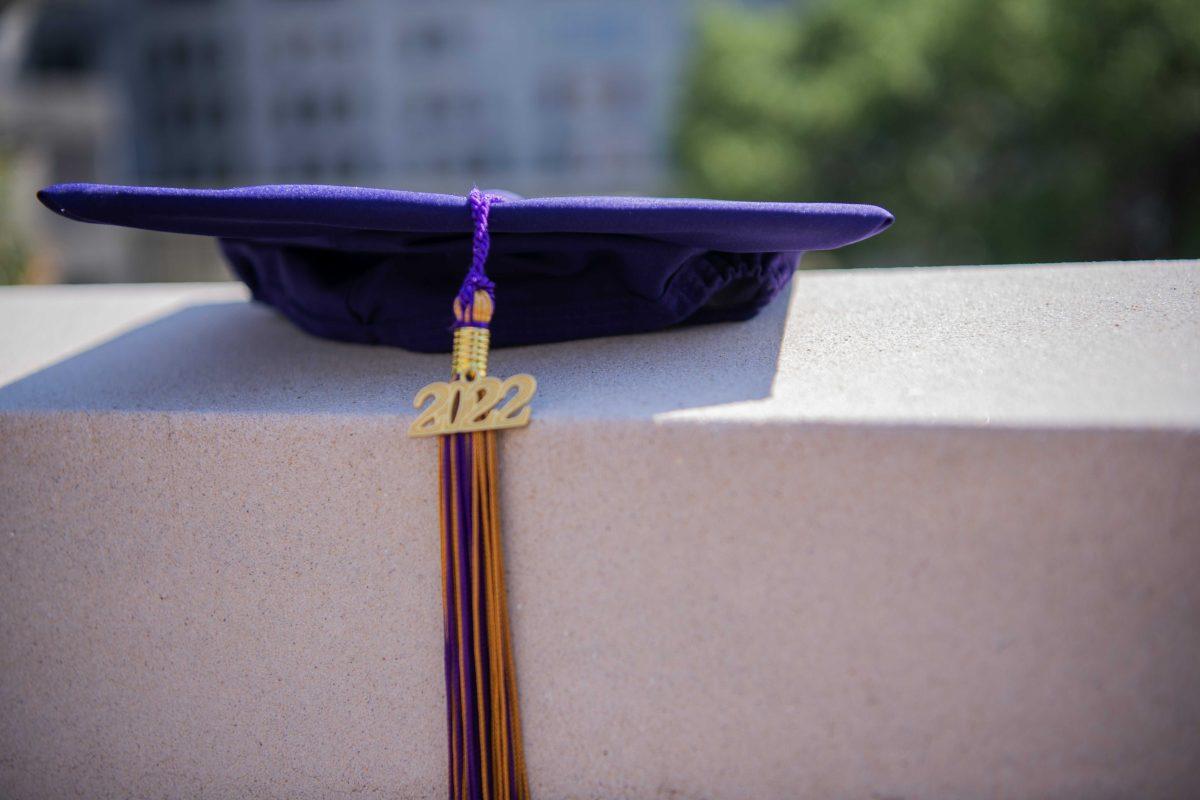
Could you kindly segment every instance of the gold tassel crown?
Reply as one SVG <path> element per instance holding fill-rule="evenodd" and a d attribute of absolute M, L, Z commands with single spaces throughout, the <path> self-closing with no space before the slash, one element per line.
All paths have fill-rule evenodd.
<path fill-rule="evenodd" d="M 485 291 L 477 290 L 470 306 L 464 308 L 460 300 L 456 298 L 453 305 L 455 317 L 460 326 L 454 330 L 452 365 L 453 378 L 472 381 L 486 376 L 490 338 L 489 326 L 494 312 L 494 304 L 490 295 Z"/>

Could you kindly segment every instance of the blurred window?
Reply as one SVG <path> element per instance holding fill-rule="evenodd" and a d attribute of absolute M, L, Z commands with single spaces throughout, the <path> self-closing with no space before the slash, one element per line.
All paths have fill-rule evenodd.
<path fill-rule="evenodd" d="M 634 75 L 623 72 L 606 75 L 602 82 L 601 95 L 603 104 L 612 111 L 626 111 L 636 109 L 642 106 L 644 102 L 644 95 L 641 83 Z"/>
<path fill-rule="evenodd" d="M 351 117 L 352 107 L 351 101 L 348 95 L 343 91 L 339 91 L 334 93 L 330 100 L 329 105 L 330 117 L 335 121 L 341 123 L 345 122 Z"/>
<path fill-rule="evenodd" d="M 456 44 L 454 40 L 458 38 L 455 32 L 440 21 L 424 21 L 417 23 L 410 23 L 402 27 L 397 38 L 397 47 L 402 53 L 417 56 L 437 56 Z"/>
<path fill-rule="evenodd" d="M 342 59 L 350 52 L 350 37 L 345 30 L 335 29 L 329 33 L 326 39 L 326 47 L 330 55 L 338 60 Z"/>
<path fill-rule="evenodd" d="M 104 5 L 99 3 L 68 2 L 45 4 L 34 23 L 21 67 L 22 72 L 39 75 L 72 75 L 94 71 L 99 65 L 102 44 L 105 40 L 106 18 Z M 5 4 L 0 2 L 0 11 Z"/>
<path fill-rule="evenodd" d="M 318 101 L 314 95 L 305 93 L 296 100 L 295 107 L 295 117 L 300 124 L 310 125 L 314 124 L 320 116 L 320 110 Z"/>
<path fill-rule="evenodd" d="M 196 118 L 196 109 L 193 100 L 189 98 L 183 98 L 177 102 L 175 110 L 175 123 L 182 128 L 189 128 L 194 125 Z"/>
<path fill-rule="evenodd" d="M 184 38 L 180 36 L 171 38 L 164 47 L 164 51 L 166 64 L 177 69 L 183 69 L 187 67 L 191 59 L 190 47 L 188 41 Z"/>
<path fill-rule="evenodd" d="M 214 70 L 220 66 L 222 55 L 221 47 L 218 42 L 213 39 L 203 39 L 198 42 L 196 49 L 196 60 L 197 64 L 201 69 L 208 70 Z"/>
<path fill-rule="evenodd" d="M 440 92 L 429 96 L 426 101 L 426 111 L 429 117 L 432 121 L 440 123 L 445 121 L 449 115 L 451 107 L 450 98 Z"/>
<path fill-rule="evenodd" d="M 597 52 L 613 52 L 632 39 L 631 19 L 610 9 L 600 12 L 588 13 L 571 8 L 569 4 L 562 4 L 572 10 L 565 14 L 552 25 L 552 36 L 558 41 Z"/>
<path fill-rule="evenodd" d="M 302 62 L 310 59 L 314 52 L 314 44 L 311 38 L 303 31 L 295 31 L 287 40 L 287 46 L 290 56 Z"/>
<path fill-rule="evenodd" d="M 571 75 L 556 74 L 548 69 L 548 75 L 542 81 L 538 91 L 538 101 L 541 108 L 557 111 L 569 111 L 581 105 L 582 97 L 578 81 Z"/>
<path fill-rule="evenodd" d="M 307 181 L 315 181 L 320 178 L 322 170 L 320 161 L 317 157 L 306 157 L 301 163 L 300 172 L 302 178 Z"/>
<path fill-rule="evenodd" d="M 208 103 L 206 111 L 208 124 L 213 130 L 218 130 L 224 127 L 227 117 L 227 110 L 225 105 L 220 99 L 213 99 Z"/>

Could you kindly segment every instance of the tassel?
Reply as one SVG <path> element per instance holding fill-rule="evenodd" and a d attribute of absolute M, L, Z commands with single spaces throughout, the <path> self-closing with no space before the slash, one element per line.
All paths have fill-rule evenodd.
<path fill-rule="evenodd" d="M 496 408 L 522 400 L 519 396 L 505 403 L 509 382 L 534 384 L 530 376 L 520 375 L 503 382 L 487 375 L 489 327 L 494 309 L 494 288 L 482 270 L 489 246 L 487 224 L 490 199 L 475 189 L 469 197 L 475 223 L 474 263 L 453 306 L 456 319 L 451 383 L 432 384 L 417 395 L 417 407 L 434 398 L 409 431 L 416 436 L 439 435 L 439 466 L 441 549 L 445 643 L 449 792 L 451 800 L 523 800 L 529 797 L 508 614 L 498 504 L 497 447 L 496 427 L 513 427 L 528 420 L 528 410 Z"/>

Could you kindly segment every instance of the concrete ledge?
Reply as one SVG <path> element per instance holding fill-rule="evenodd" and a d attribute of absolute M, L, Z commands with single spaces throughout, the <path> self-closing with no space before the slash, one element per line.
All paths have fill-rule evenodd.
<path fill-rule="evenodd" d="M 791 296 L 751 323 L 496 353 L 497 372 L 533 371 L 542 383 L 533 427 L 504 436 L 501 471 L 514 623 L 533 789 L 538 797 L 1192 797 L 1200 787 L 1200 268 L 1197 263 L 800 273 Z M 3 796 L 442 797 L 445 770 L 433 444 L 403 438 L 414 389 L 445 371 L 446 358 L 316 341 L 245 300 L 240 287 L 17 288 L 0 291 L 0 791 Z"/>

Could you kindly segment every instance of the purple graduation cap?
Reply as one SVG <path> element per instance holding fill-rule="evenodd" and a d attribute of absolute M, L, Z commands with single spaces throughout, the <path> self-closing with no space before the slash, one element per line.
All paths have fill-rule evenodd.
<path fill-rule="evenodd" d="M 674 325 L 750 319 L 786 285 L 804 251 L 836 248 L 870 237 L 893 222 L 887 210 L 867 205 L 602 197 L 525 198 L 495 191 L 489 217 L 490 247 L 486 270 L 499 288 L 497 299 L 503 309 L 492 327 L 492 346 L 509 346 L 653 331 Z M 364 188 L 297 185 L 205 190 L 62 184 L 42 189 L 38 199 L 53 211 L 75 220 L 217 237 L 227 259 L 257 300 L 276 307 L 299 327 L 315 335 L 355 342 L 387 344 L 424 352 L 449 351 L 453 318 L 446 298 L 453 296 L 471 259 L 473 224 L 466 197 Z"/>
<path fill-rule="evenodd" d="M 500 379 L 486 372 L 489 345 L 517 345 L 657 330 L 674 325 L 749 319 L 787 284 L 804 250 L 836 248 L 871 236 L 891 224 L 891 214 L 875 206 L 588 197 L 533 199 L 474 190 L 467 197 L 327 186 L 268 186 L 226 190 L 187 190 L 66 184 L 46 188 L 38 196 L 50 209 L 73 219 L 216 237 L 233 267 L 258 300 L 273 305 L 303 329 L 320 336 L 431 351 L 452 350 L 451 380 L 431 383 L 418 391 L 410 436 L 437 437 L 443 590 L 448 789 L 451 800 L 529 798 L 506 592 L 499 516 L 496 430 L 528 425 L 536 381 L 529 374 Z"/>

